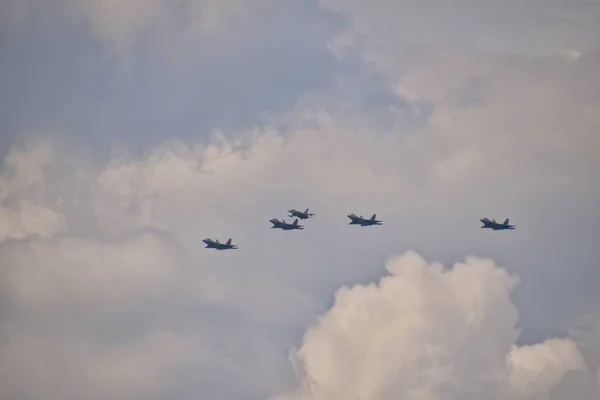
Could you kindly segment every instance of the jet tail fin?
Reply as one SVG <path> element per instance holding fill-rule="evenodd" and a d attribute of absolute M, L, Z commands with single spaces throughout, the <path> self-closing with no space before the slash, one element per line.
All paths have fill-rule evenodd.
<path fill-rule="evenodd" d="M 371 218 L 371 219 L 373 222 L 376 218 L 376 214 L 373 214 Z"/>
<path fill-rule="evenodd" d="M 307 214 L 308 214 L 309 210 L 309 208 L 307 208 L 304 213 Z"/>
<path fill-rule="evenodd" d="M 503 223 L 504 225 L 508 225 L 509 223 L 509 218 L 507 218 Z"/>
<path fill-rule="evenodd" d="M 293 225 L 296 225 L 294 226 L 298 225 L 298 219 L 296 218 L 293 223 Z"/>
<path fill-rule="evenodd" d="M 231 245 L 232 241 L 232 240 L 230 237 L 226 243 L 227 245 Z"/>

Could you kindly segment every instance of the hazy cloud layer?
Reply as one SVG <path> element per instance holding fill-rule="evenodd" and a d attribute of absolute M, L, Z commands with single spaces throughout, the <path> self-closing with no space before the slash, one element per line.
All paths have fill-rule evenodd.
<path fill-rule="evenodd" d="M 165 2 L 57 1 L 52 3 L 14 0 L 0 6 L 11 15 L 3 43 L 0 80 L 4 88 L 1 134 L 6 153 L 0 175 L 0 398 L 115 399 L 396 399 L 400 395 L 416 399 L 588 400 L 600 397 L 599 187 L 600 65 L 597 2 L 463 2 L 451 9 L 440 2 L 398 4 L 391 1 L 254 2 L 202 1 Z M 300 233 L 270 230 L 268 218 L 281 217 L 291 208 L 310 208 L 316 215 Z M 479 229 L 479 217 L 512 218 L 516 232 L 489 232 Z M 241 248 L 231 252 L 204 251 L 201 238 L 232 239 Z M 349 227 L 346 214 L 378 215 L 385 223 L 374 228 Z"/>
<path fill-rule="evenodd" d="M 112 140 L 121 140 L 137 152 L 156 146 L 162 141 L 174 136 L 184 139 L 203 140 L 214 127 L 233 129 L 263 121 L 271 114 L 287 111 L 302 93 L 328 88 L 334 78 L 334 69 L 340 65 L 325 47 L 328 30 L 321 28 L 325 19 L 314 5 L 300 2 L 261 0 L 250 3 L 239 1 L 82 1 L 60 0 L 40 1 L 10 0 L 0 6 L 0 15 L 19 14 L 1 26 L 0 87 L 4 88 L 0 102 L 0 153 L 4 154 L 10 141 L 17 133 L 34 135 L 41 131 L 58 131 L 94 144 L 98 151 L 106 149 Z"/>

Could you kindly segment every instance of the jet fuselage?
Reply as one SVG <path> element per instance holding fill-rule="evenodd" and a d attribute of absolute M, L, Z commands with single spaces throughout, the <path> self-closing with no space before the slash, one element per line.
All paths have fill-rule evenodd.
<path fill-rule="evenodd" d="M 222 250 L 237 249 L 236 245 L 231 244 L 231 239 L 229 239 L 227 243 L 221 243 L 217 240 L 218 241 L 215 241 L 209 238 L 201 240 L 206 244 L 206 248 L 212 248 L 218 250 Z"/>
<path fill-rule="evenodd" d="M 370 226 L 377 225 L 382 225 L 382 221 L 376 220 L 376 214 L 372 214 L 374 215 L 370 219 L 366 219 L 361 216 L 357 216 L 355 214 L 351 214 L 346 216 L 351 219 L 350 225 Z"/>
<path fill-rule="evenodd" d="M 296 219 L 292 224 L 285 222 L 285 220 L 279 220 L 275 218 L 268 220 L 274 225 L 270 228 L 273 228 L 285 230 L 300 230 L 304 229 L 304 226 L 298 224 L 298 219 Z"/>
<path fill-rule="evenodd" d="M 507 218 L 503 223 L 499 223 L 494 220 L 490 220 L 487 218 L 483 218 L 479 220 L 484 224 L 480 227 L 484 229 L 501 230 L 514 230 L 515 226 L 509 224 L 509 219 Z"/>

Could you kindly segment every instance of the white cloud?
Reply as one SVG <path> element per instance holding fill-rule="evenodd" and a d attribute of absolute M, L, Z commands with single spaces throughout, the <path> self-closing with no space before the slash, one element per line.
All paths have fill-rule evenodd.
<path fill-rule="evenodd" d="M 524 395 L 534 395 L 538 393 L 545 394 L 560 382 L 564 373 L 570 370 L 586 370 L 586 364 L 575 342 L 570 339 L 550 339 L 543 343 L 513 349 L 508 357 L 509 383 L 518 392 Z"/>
<path fill-rule="evenodd" d="M 359 285 L 336 292 L 335 304 L 305 335 L 302 345 L 295 355 L 301 366 L 302 389 L 280 399 L 394 399 L 402 396 L 411 399 L 477 399 L 483 397 L 490 399 L 548 399 L 547 395 L 568 371 L 585 370 L 585 363 L 576 344 L 571 339 L 553 339 L 534 346 L 514 347 L 518 334 L 516 327 L 517 313 L 510 299 L 510 293 L 518 281 L 489 260 L 472 257 L 448 270 L 436 263 L 429 265 L 416 253 L 410 252 L 388 261 L 387 268 L 390 275 L 381 279 L 378 285 Z"/>

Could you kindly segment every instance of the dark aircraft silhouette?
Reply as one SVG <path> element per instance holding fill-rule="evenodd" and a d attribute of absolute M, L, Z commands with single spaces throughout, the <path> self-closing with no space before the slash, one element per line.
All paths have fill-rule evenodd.
<path fill-rule="evenodd" d="M 308 208 L 303 212 L 293 209 L 288 210 L 289 214 L 289 217 L 296 217 L 302 219 L 302 220 L 310 218 L 314 216 L 316 214 L 310 213 Z"/>
<path fill-rule="evenodd" d="M 356 216 L 355 214 L 351 214 L 347 216 L 347 217 L 351 219 L 350 225 L 370 226 L 375 225 L 381 225 L 382 221 L 376 220 L 376 214 L 372 214 L 374 215 L 369 219 L 366 219 L 361 216 Z"/>
<path fill-rule="evenodd" d="M 237 246 L 231 244 L 232 240 L 231 238 L 225 243 L 220 243 L 218 239 L 215 241 L 209 238 L 207 238 L 202 240 L 206 245 L 205 249 L 206 248 L 213 248 L 217 250 L 237 249 Z"/>
<path fill-rule="evenodd" d="M 512 225 L 509 225 L 509 218 L 506 219 L 503 223 L 499 223 L 494 220 L 496 219 L 492 219 L 491 221 L 487 218 L 480 219 L 480 220 L 483 224 L 484 225 L 480 227 L 483 228 L 495 230 L 514 230 L 516 226 Z"/>
<path fill-rule="evenodd" d="M 275 218 L 268 220 L 274 225 L 270 228 L 278 228 L 283 230 L 287 230 L 304 229 L 304 226 L 298 224 L 298 219 L 295 219 L 293 223 L 286 223 L 285 220 L 279 220 L 276 218 Z"/>

